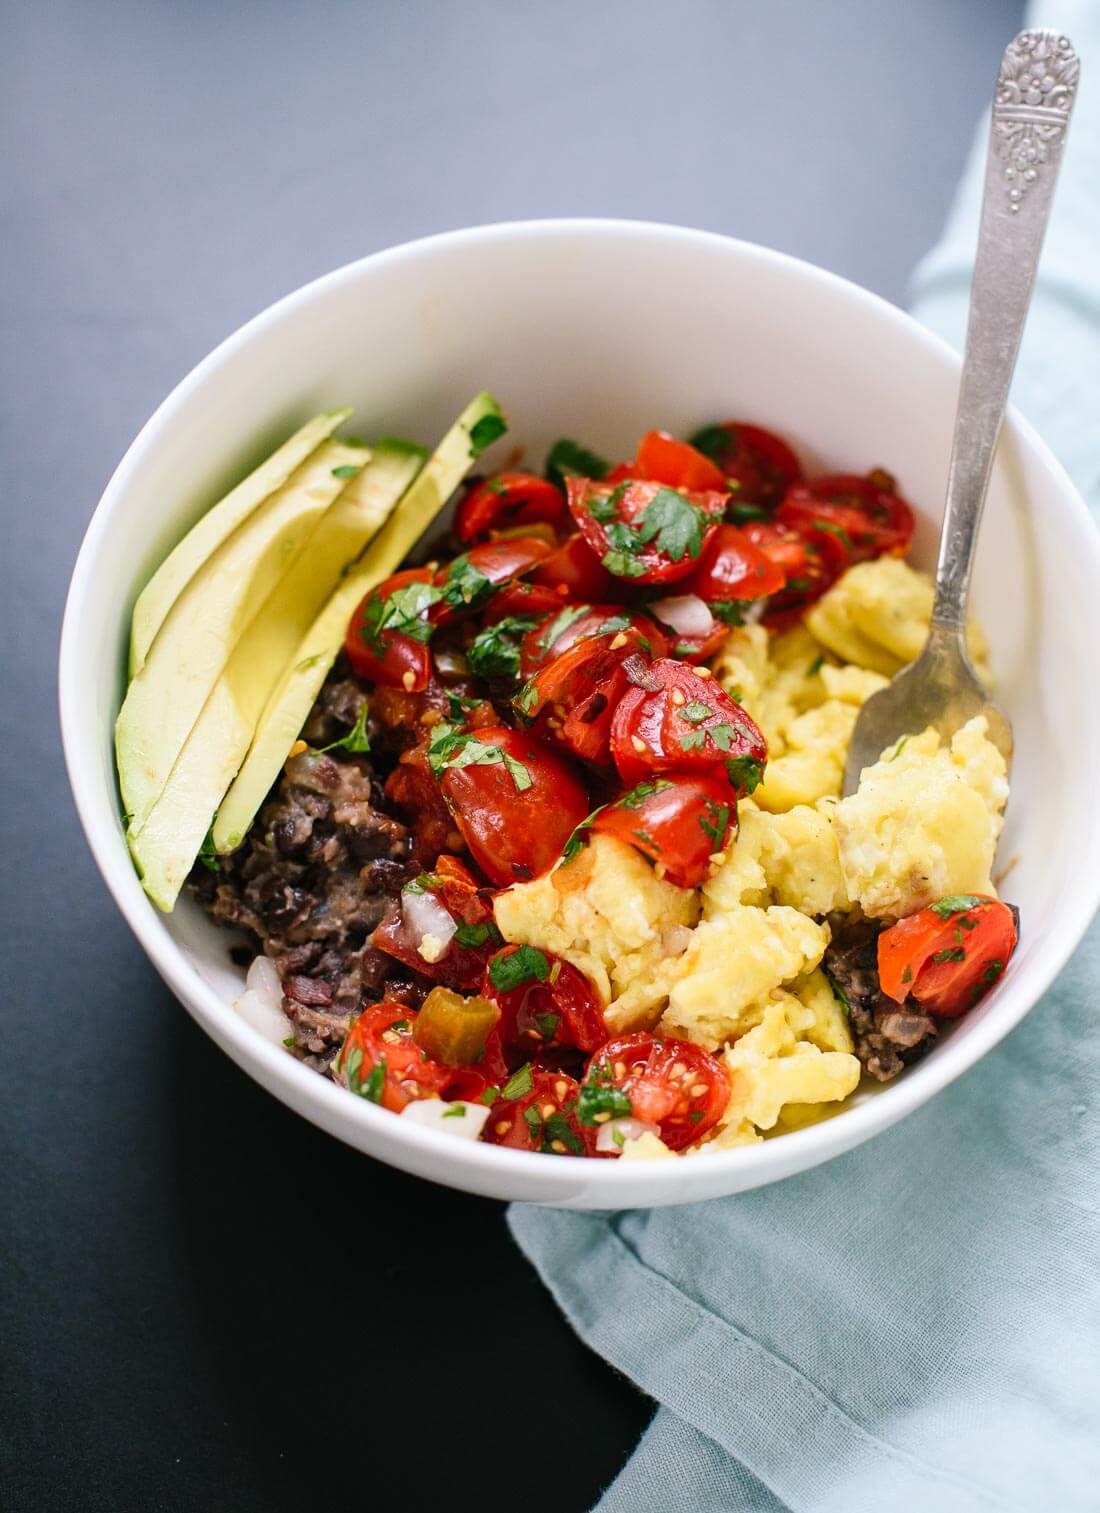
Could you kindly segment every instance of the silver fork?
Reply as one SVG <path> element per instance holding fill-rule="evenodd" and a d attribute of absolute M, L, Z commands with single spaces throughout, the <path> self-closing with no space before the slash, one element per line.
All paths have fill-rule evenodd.
<path fill-rule="evenodd" d="M 970 661 L 966 644 L 967 605 L 977 536 L 995 451 L 1031 295 L 1079 75 L 1078 58 L 1068 38 L 1053 30 L 1022 31 L 1003 53 L 995 91 L 982 208 L 936 576 L 934 605 L 927 643 L 918 658 L 864 705 L 851 738 L 844 779 L 844 795 L 855 791 L 861 771 L 900 738 L 933 727 L 946 739 L 977 714 L 987 717 L 990 738 L 1010 762 L 1013 736 L 1009 721 L 990 700 Z"/>

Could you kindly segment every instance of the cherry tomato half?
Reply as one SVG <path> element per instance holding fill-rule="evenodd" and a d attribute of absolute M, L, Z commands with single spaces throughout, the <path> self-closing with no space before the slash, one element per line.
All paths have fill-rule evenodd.
<path fill-rule="evenodd" d="M 442 854 L 430 873 L 423 874 L 408 886 L 432 896 L 451 916 L 458 928 L 438 960 L 428 961 L 418 950 L 419 943 L 405 918 L 403 899 L 393 900 L 372 936 L 372 945 L 399 960 L 431 980 L 456 989 L 474 990 L 480 986 L 487 961 L 499 943 L 500 938 L 495 926 L 491 909 L 478 882 L 463 862 L 453 855 Z"/>
<path fill-rule="evenodd" d="M 429 585 L 432 578 L 431 570 L 425 568 L 404 571 L 389 578 L 370 591 L 358 605 L 350 620 L 345 640 L 345 650 L 354 672 L 365 680 L 410 692 L 421 692 L 428 686 L 432 670 L 431 658 L 427 643 L 431 633 L 427 618 L 430 608 L 430 595 L 423 594 L 423 607 L 418 611 L 414 585 Z M 387 621 L 415 626 L 415 636 L 386 627 Z"/>
<path fill-rule="evenodd" d="M 501 726 L 478 729 L 475 741 L 467 741 L 446 759 L 439 776 L 440 789 L 475 861 L 494 884 L 504 886 L 541 875 L 556 862 L 569 835 L 589 811 L 585 789 L 565 762 L 533 735 Z"/>
<path fill-rule="evenodd" d="M 468 613 L 481 608 L 504 586 L 521 577 L 551 552 L 547 543 L 535 537 L 514 537 L 495 540 L 478 545 L 457 557 L 437 572 L 434 581 L 436 587 L 444 591 L 444 597 L 430 609 L 429 618 L 433 625 L 448 624 Z"/>
<path fill-rule="evenodd" d="M 893 478 L 879 470 L 866 475 L 828 475 L 791 487 L 776 513 L 776 520 L 824 547 L 828 542 L 838 549 L 843 567 L 886 554 L 902 555 L 909 549 L 916 524 L 911 506 L 895 492 Z"/>
<path fill-rule="evenodd" d="M 674 1151 L 696 1142 L 716 1124 L 730 1101 L 730 1080 L 722 1064 L 708 1052 L 691 1042 L 638 1033 L 611 1041 L 591 1060 L 584 1082 L 618 1089 L 629 1098 L 633 1118 L 659 1125 L 660 1138 Z"/>
<path fill-rule="evenodd" d="M 591 829 L 616 836 L 654 861 L 659 875 L 680 887 L 693 888 L 699 886 L 713 870 L 711 855 L 721 853 L 736 822 L 736 794 L 727 779 L 720 773 L 659 776 L 644 780 L 621 798 L 599 810 L 591 821 Z"/>
<path fill-rule="evenodd" d="M 634 477 L 694 491 L 703 490 L 729 491 L 725 476 L 717 464 L 689 443 L 675 439 L 667 432 L 654 430 L 647 433 L 639 444 L 634 465 Z"/>
<path fill-rule="evenodd" d="M 997 899 L 976 895 L 947 897 L 886 929 L 878 938 L 879 979 L 883 993 L 901 1003 L 910 995 L 928 1012 L 945 1017 L 957 1017 L 975 1004 L 1000 977 L 1017 944 L 1017 926 L 1012 910 Z"/>
<path fill-rule="evenodd" d="M 463 543 L 468 544 L 486 536 L 489 531 L 502 525 L 545 522 L 557 527 L 565 520 L 567 511 L 564 497 L 554 484 L 534 474 L 519 472 L 505 472 L 482 482 L 469 490 L 456 509 L 454 520 L 455 533 Z"/>
<path fill-rule="evenodd" d="M 529 576 L 532 583 L 546 586 L 563 598 L 577 600 L 602 600 L 615 590 L 616 583 L 580 533 L 572 532 L 560 545 L 534 566 Z"/>
<path fill-rule="evenodd" d="M 726 481 L 724 486 L 731 491 L 730 513 L 732 519 L 747 518 L 738 509 L 741 504 L 772 510 L 779 504 L 790 485 L 802 479 L 802 470 L 796 455 L 780 437 L 760 427 L 736 421 L 728 421 L 706 427 L 691 438 L 693 446 L 701 451 L 717 465 Z"/>
<path fill-rule="evenodd" d="M 612 604 L 576 604 L 560 610 L 525 635 L 521 653 L 521 672 L 527 677 L 583 641 L 595 638 L 605 639 L 609 643 L 623 636 L 620 649 L 623 658 L 638 650 L 648 655 L 661 656 L 667 654 L 668 642 L 665 634 L 655 622 L 644 614 Z"/>
<path fill-rule="evenodd" d="M 771 595 L 782 589 L 786 581 L 785 569 L 756 544 L 743 529 L 731 525 L 720 525 L 697 568 L 683 585 L 683 592 L 695 594 L 709 604 L 719 601 L 749 601 Z"/>
<path fill-rule="evenodd" d="M 676 660 L 658 659 L 647 670 L 647 687 L 632 687 L 618 703 L 612 719 L 610 747 L 622 780 L 631 786 L 650 774 L 678 769 L 687 772 L 724 767 L 738 793 L 754 790 L 768 756 L 764 737 L 743 708 L 711 677 L 703 677 L 703 672 Z"/>
<path fill-rule="evenodd" d="M 527 581 L 515 580 L 498 589 L 487 602 L 482 618 L 484 625 L 491 625 L 507 618 L 534 618 L 540 620 L 557 613 L 564 601 L 564 596 L 547 587 Z"/>
<path fill-rule="evenodd" d="M 577 1082 L 565 1073 L 541 1068 L 531 1068 L 528 1089 L 516 1098 L 495 1103 L 484 1129 L 483 1140 L 518 1149 L 561 1155 L 593 1155 L 596 1131 L 578 1124 L 575 1110 L 579 1088 Z"/>
<path fill-rule="evenodd" d="M 608 1035 L 600 1002 L 588 978 L 570 963 L 552 953 L 527 945 L 509 945 L 496 953 L 487 964 L 482 993 L 501 1008 L 500 1032 L 505 1043 L 526 1049 L 530 1055 L 550 1048 L 573 1047 L 590 1053 L 606 1042 Z"/>
<path fill-rule="evenodd" d="M 797 532 L 774 521 L 750 521 L 742 527 L 745 536 L 785 574 L 785 585 L 771 597 L 764 618 L 765 623 L 774 628 L 779 629 L 799 618 L 806 607 L 822 595 L 839 574 L 832 555 L 827 561 L 815 543 L 809 543 Z"/>
<path fill-rule="evenodd" d="M 398 1114 L 411 1101 L 441 1095 L 454 1081 L 456 1070 L 426 1057 L 412 1037 L 412 1026 L 416 1012 L 399 1003 L 384 1002 L 363 1011 L 354 1022 L 336 1060 L 337 1080 L 357 1094 Z"/>
<path fill-rule="evenodd" d="M 617 485 L 572 477 L 567 480 L 569 507 L 583 536 L 608 571 L 617 578 L 640 583 L 670 582 L 688 576 L 694 570 L 724 513 L 727 495 L 715 492 L 687 492 L 656 483 L 630 481 Z"/>

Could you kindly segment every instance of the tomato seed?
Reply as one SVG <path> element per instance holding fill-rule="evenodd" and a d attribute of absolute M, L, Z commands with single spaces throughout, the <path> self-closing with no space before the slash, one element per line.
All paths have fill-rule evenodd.
<path fill-rule="evenodd" d="M 504 1134 L 510 1129 L 510 1121 L 506 1120 L 498 1120 L 495 1125 L 495 1132 L 499 1134 Z"/>
<path fill-rule="evenodd" d="M 609 1111 L 605 1111 L 599 1113 L 594 1116 L 594 1123 L 599 1124 L 603 1124 L 610 1120 L 612 1116 Z"/>
<path fill-rule="evenodd" d="M 671 694 L 672 703 L 677 706 L 683 706 L 686 702 L 686 697 L 680 689 L 674 688 Z"/>
<path fill-rule="evenodd" d="M 610 649 L 617 650 L 628 644 L 628 637 L 620 631 L 613 639 L 610 644 Z"/>
<path fill-rule="evenodd" d="M 648 749 L 644 741 L 636 735 L 632 735 L 631 742 L 634 750 L 640 754 L 645 753 Z"/>
<path fill-rule="evenodd" d="M 698 666 L 693 669 L 699 678 L 707 679 L 711 678 L 713 675 L 710 669 L 704 666 Z"/>
<path fill-rule="evenodd" d="M 544 1119 L 550 1119 L 557 1111 L 554 1104 L 548 1102 L 542 1106 L 540 1111 Z"/>
<path fill-rule="evenodd" d="M 412 692 L 416 679 L 415 675 L 411 670 L 405 672 L 402 676 L 402 682 L 404 689 L 408 692 Z"/>
<path fill-rule="evenodd" d="M 626 1077 L 626 1067 L 624 1062 L 619 1061 L 614 1064 L 614 1072 L 616 1077 L 621 1079 Z"/>
<path fill-rule="evenodd" d="M 568 1091 L 568 1084 L 563 1081 L 558 1081 L 555 1085 L 555 1094 L 559 1100 L 564 1101 Z"/>
<path fill-rule="evenodd" d="M 557 1153 L 565 1153 L 566 1148 L 563 1142 L 559 1139 L 556 1139 L 551 1142 L 551 1149 Z"/>
<path fill-rule="evenodd" d="M 678 1061 L 673 1064 L 670 1071 L 670 1075 L 677 1078 L 684 1076 L 687 1070 L 686 1066 L 682 1061 Z"/>

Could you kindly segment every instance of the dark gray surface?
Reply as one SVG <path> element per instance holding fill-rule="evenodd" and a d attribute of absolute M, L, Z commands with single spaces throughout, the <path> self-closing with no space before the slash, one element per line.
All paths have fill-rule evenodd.
<path fill-rule="evenodd" d="M 159 984 L 115 912 L 89 860 L 68 799 L 53 708 L 54 657 L 66 579 L 94 502 L 127 442 L 168 389 L 233 326 L 297 284 L 360 254 L 426 232 L 486 220 L 582 212 L 678 221 L 747 236 L 808 257 L 900 300 L 911 264 L 935 236 L 1003 45 L 1020 21 L 1017 0 L 681 0 L 681 4 L 277 3 L 61 2 L 3 6 L 0 89 L 5 148 L 2 162 L 4 594 L 2 792 L 5 1054 L 0 1065 L 3 1153 L 0 1500 L 9 1513 L 62 1509 L 433 1508 L 471 1484 L 486 1501 L 519 1500 L 526 1511 L 584 1509 L 627 1454 L 648 1407 L 575 1343 L 504 1234 L 498 1206 L 439 1191 L 371 1165 L 294 1119 L 221 1058 Z"/>

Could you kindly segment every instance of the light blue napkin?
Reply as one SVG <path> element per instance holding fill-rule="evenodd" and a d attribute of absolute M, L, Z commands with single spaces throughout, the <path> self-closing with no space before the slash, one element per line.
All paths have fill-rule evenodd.
<path fill-rule="evenodd" d="M 660 1405 L 637 1450 L 599 1504 L 599 1513 L 780 1513 L 959 1513 L 1002 1508 L 1063 1513 L 1100 1509 L 1100 1021 L 1097 1016 L 1100 930 L 1095 926 L 1051 992 L 1004 1044 L 931 1105 L 850 1155 L 769 1189 L 696 1206 L 604 1216 L 513 1206 L 511 1229 L 581 1337 Z M 1014 398 L 1055 449 L 1092 505 L 1100 507 L 1100 6 L 1093 0 L 1033 4 L 1028 23 L 1065 28 L 1084 57 L 1082 86 Z M 917 273 L 915 311 L 929 325 L 961 345 L 987 134 L 983 125 L 944 238 Z"/>

